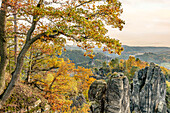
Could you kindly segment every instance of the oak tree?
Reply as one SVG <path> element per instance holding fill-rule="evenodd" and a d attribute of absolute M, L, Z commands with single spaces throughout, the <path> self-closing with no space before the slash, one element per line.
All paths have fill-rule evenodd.
<path fill-rule="evenodd" d="M 100 47 L 104 45 L 103 51 L 108 51 L 111 53 L 116 52 L 114 53 L 120 54 L 123 49 L 119 40 L 114 39 L 106 36 L 107 30 L 104 25 L 109 25 L 114 28 L 118 28 L 121 30 L 123 27 L 124 21 L 120 19 L 120 15 L 122 12 L 121 3 L 117 0 L 105 0 L 107 1 L 99 0 L 53 0 L 53 2 L 42 0 L 2 0 L 0 12 L 0 73 L 0 92 L 1 96 L 0 97 L 1 103 L 5 102 L 5 101 L 11 94 L 11 92 L 18 80 L 23 67 L 24 61 L 25 56 L 30 48 L 36 41 L 41 40 L 49 42 L 52 44 L 55 44 L 55 40 L 60 48 L 65 45 L 68 40 L 76 42 L 78 46 L 86 50 L 89 57 L 93 57 L 91 49 L 96 46 Z M 12 78 L 9 84 L 5 90 L 5 80 L 4 78 L 6 69 L 8 62 L 7 43 L 10 43 L 12 39 L 10 40 L 6 35 L 7 31 L 6 24 L 7 24 L 6 20 L 11 17 L 11 14 L 13 14 L 15 13 L 17 17 L 22 17 L 24 22 L 21 22 L 17 24 L 18 29 L 17 33 L 16 31 L 11 34 L 11 37 L 16 35 L 16 34 L 20 36 L 24 35 L 22 38 L 22 43 L 20 49 L 18 50 L 17 61 L 13 71 L 11 74 Z M 66 41 L 60 41 L 64 39 Z"/>

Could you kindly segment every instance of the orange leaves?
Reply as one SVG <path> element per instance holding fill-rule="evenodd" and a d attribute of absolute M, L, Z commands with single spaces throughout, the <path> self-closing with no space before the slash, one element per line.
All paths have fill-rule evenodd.
<path fill-rule="evenodd" d="M 58 65 L 59 67 L 55 73 L 52 70 L 47 73 L 44 75 L 38 74 L 35 76 L 34 77 L 40 81 L 36 83 L 38 84 L 36 85 L 40 85 L 47 93 L 46 92 L 42 92 L 46 99 L 47 98 L 49 103 L 51 106 L 53 111 L 58 111 L 65 112 L 70 110 L 69 106 L 70 106 L 72 102 L 73 101 L 69 100 L 70 96 L 74 96 L 78 94 L 79 93 L 83 93 L 86 97 L 87 99 L 87 93 L 90 85 L 95 79 L 89 77 L 93 75 L 92 71 L 83 67 L 79 67 L 76 69 L 73 63 L 72 64 L 70 60 L 67 61 L 61 61 L 60 65 Z M 82 109 L 77 111 L 84 111 L 88 109 L 86 108 Z M 45 83 L 47 84 L 44 84 Z"/>
<path fill-rule="evenodd" d="M 104 47 L 103 50 L 103 52 L 107 51 L 106 47 Z"/>
<path fill-rule="evenodd" d="M 31 0 L 24 1 L 18 0 L 9 0 L 11 3 L 11 5 L 15 3 L 18 5 L 17 9 L 19 16 L 24 17 L 27 22 L 31 25 L 33 17 L 38 16 L 34 21 L 38 21 L 36 28 L 33 33 L 32 36 L 33 37 L 37 35 L 48 31 L 47 36 L 42 38 L 49 41 L 49 35 L 52 35 L 58 34 L 50 31 L 56 30 L 63 33 L 63 35 L 69 38 L 70 40 L 78 42 L 78 46 L 83 48 L 84 49 L 91 48 L 89 49 L 94 48 L 94 45 L 98 45 L 99 49 L 102 45 L 106 45 L 108 49 L 104 49 L 104 51 L 109 51 L 107 52 L 112 53 L 114 52 L 120 55 L 120 54 L 123 50 L 120 48 L 121 46 L 120 42 L 116 42 L 116 40 L 106 36 L 108 30 L 105 28 L 105 24 L 104 23 L 113 27 L 114 28 L 118 28 L 121 30 L 123 27 L 124 21 L 120 19 L 120 15 L 122 12 L 121 5 L 119 1 L 117 0 L 108 0 L 103 4 L 99 4 L 100 1 L 94 1 L 90 2 L 74 0 L 70 1 L 63 1 L 61 6 L 59 3 L 56 7 L 51 6 L 51 4 L 49 5 L 45 5 L 43 4 L 39 7 L 37 7 L 37 1 Z M 26 35 L 30 26 L 22 25 L 20 25 L 18 31 L 23 31 Z M 58 46 L 62 46 L 66 42 L 64 41 L 56 40 L 51 40 L 56 44 L 58 44 Z M 93 43 L 93 46 L 86 44 L 88 45 L 83 45 L 84 41 L 85 42 Z M 93 56 L 91 55 L 87 55 L 92 58 Z M 59 36 L 57 35 L 57 39 Z"/>
<path fill-rule="evenodd" d="M 66 51 L 66 48 L 64 48 L 64 51 Z"/>
<path fill-rule="evenodd" d="M 103 46 L 101 44 L 97 44 L 99 49 L 100 48 Z"/>
<path fill-rule="evenodd" d="M 91 84 L 95 79 L 94 78 L 90 78 L 90 76 L 93 76 L 93 74 L 91 70 L 89 69 L 87 69 L 83 67 L 77 67 L 79 68 L 75 69 L 75 73 L 76 73 L 74 76 L 74 77 L 78 83 L 78 87 L 77 85 L 78 89 L 78 91 L 81 92 L 83 92 L 86 97 L 87 95 L 87 91 L 89 88 L 89 87 Z"/>
<path fill-rule="evenodd" d="M 170 69 L 166 68 L 162 66 L 160 66 L 160 67 L 162 71 L 165 76 L 168 75 L 170 75 Z"/>
<path fill-rule="evenodd" d="M 71 61 L 65 61 L 61 60 L 63 61 L 57 62 L 61 64 L 57 66 L 60 67 L 56 70 L 58 71 L 54 73 L 53 70 L 48 71 L 48 74 L 46 71 L 44 75 L 42 72 L 39 72 L 39 75 L 33 77 L 35 78 L 32 78 L 43 82 L 37 82 L 37 85 L 40 85 L 42 89 L 43 87 L 44 92 L 41 93 L 47 98 L 49 103 L 54 111 L 56 110 L 60 111 L 64 111 L 68 109 L 69 109 L 70 103 L 71 105 L 71 100 L 67 99 L 68 97 L 69 99 L 69 94 L 72 92 L 76 92 L 76 85 L 77 85 L 75 81 L 71 76 L 70 78 L 70 73 L 73 72 L 74 66 L 75 65 L 69 62 Z M 47 62 L 52 64 L 54 62 L 52 59 L 51 61 Z M 46 85 L 47 83 L 49 85 Z M 46 84 L 44 84 L 45 82 Z"/>
<path fill-rule="evenodd" d="M 84 56 L 87 56 L 86 52 L 85 54 L 84 52 Z"/>
<path fill-rule="evenodd" d="M 132 67 L 137 67 L 141 69 L 149 65 L 147 64 L 149 63 L 139 60 L 141 59 L 137 60 L 138 58 L 137 59 L 133 56 L 129 56 L 129 58 L 126 62 L 127 69 L 130 71 Z"/>
<path fill-rule="evenodd" d="M 93 59 L 95 55 L 90 54 L 86 55 L 88 56 L 92 59 Z"/>
<path fill-rule="evenodd" d="M 55 101 L 65 99 L 62 103 L 61 100 L 58 105 L 59 107 L 64 106 L 63 109 L 65 108 L 64 103 L 65 105 L 67 99 L 65 97 L 66 93 L 70 92 L 70 90 L 74 90 L 73 85 L 80 89 L 84 92 L 93 80 L 89 77 L 91 73 L 90 71 L 83 68 L 78 68 L 78 70 L 74 70 L 74 65 L 69 62 L 65 62 L 61 59 L 56 57 L 57 55 L 61 55 L 62 51 L 62 46 L 63 48 L 66 43 L 68 37 L 72 41 L 77 42 L 78 47 L 83 48 L 87 52 L 83 55 L 89 57 L 93 59 L 94 55 L 92 49 L 96 44 L 99 48 L 103 46 L 101 45 L 107 46 L 102 50 L 112 53 L 114 52 L 120 55 L 123 50 L 119 41 L 112 38 L 106 36 L 108 31 L 105 27 L 105 23 L 115 28 L 122 29 L 124 22 L 120 18 L 121 12 L 122 14 L 121 5 L 118 0 L 108 0 L 103 4 L 99 4 L 100 0 L 94 0 L 87 2 L 87 0 L 70 0 L 62 1 L 62 4 L 58 4 L 57 6 L 49 5 L 45 5 L 43 4 L 37 7 L 37 0 L 28 0 L 24 1 L 18 0 L 10 0 L 12 7 L 16 2 L 17 6 L 17 13 L 22 17 L 24 17 L 27 24 L 19 24 L 18 31 L 27 34 L 29 29 L 29 31 L 33 32 L 30 37 L 33 38 L 38 35 L 44 33 L 45 35 L 38 40 L 32 44 L 30 51 L 30 56 L 33 55 L 32 59 L 30 59 L 34 61 L 34 68 L 39 75 L 43 75 L 38 79 L 44 79 L 43 82 L 46 82 L 50 85 L 44 85 L 40 83 L 45 90 L 52 92 L 53 93 L 48 95 L 51 100 L 51 105 L 54 105 L 53 109 L 58 109 L 55 104 L 58 103 L 53 104 Z M 57 69 L 53 69 L 45 73 L 42 72 L 38 73 L 38 69 L 40 70 L 52 68 L 53 67 L 58 67 Z M 70 77 L 70 74 L 75 75 L 76 80 Z M 20 44 L 24 44 L 25 39 L 20 40 Z M 29 27 L 35 24 L 35 31 L 34 27 Z M 27 56 L 28 60 L 31 57 Z M 71 81 L 72 85 L 68 82 Z M 57 3 L 57 0 L 53 1 Z M 65 89 L 70 89 L 68 91 Z M 79 86 L 76 84 L 80 84 Z M 48 87 L 51 86 L 51 88 Z"/>
<path fill-rule="evenodd" d="M 78 94 L 79 93 L 83 93 L 86 97 L 87 99 L 87 93 L 90 85 L 95 79 L 89 77 L 93 75 L 92 70 L 79 67 L 76 69 L 74 65 L 70 60 L 64 61 L 63 59 L 59 58 L 54 55 L 48 55 L 41 59 L 39 59 L 37 60 L 35 65 L 31 68 L 39 70 L 44 69 L 48 69 L 51 67 L 59 67 L 57 68 L 46 71 L 36 71 L 37 74 L 32 74 L 32 80 L 35 80 L 35 83 L 44 90 L 40 93 L 48 100 L 48 102 L 51 106 L 53 111 L 58 111 L 65 112 L 70 110 L 69 106 L 70 106 L 72 102 L 69 98 Z M 39 47 L 43 49 L 48 51 L 48 47 L 49 45 L 44 43 L 40 41 L 37 41 L 37 45 L 34 45 L 30 51 L 36 53 L 31 53 L 34 55 L 36 55 L 39 50 L 37 52 L 37 48 L 34 47 Z M 84 108 L 80 110 L 77 111 L 84 111 L 88 109 Z M 32 58 L 36 58 L 35 56 Z M 43 55 L 41 56 L 44 56 L 44 52 Z"/>

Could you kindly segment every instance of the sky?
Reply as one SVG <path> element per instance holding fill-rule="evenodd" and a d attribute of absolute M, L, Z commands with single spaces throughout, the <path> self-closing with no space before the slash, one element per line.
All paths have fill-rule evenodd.
<path fill-rule="evenodd" d="M 3 0 L 0 0 L 0 6 L 1 8 L 2 1 Z"/>
<path fill-rule="evenodd" d="M 111 27 L 107 26 L 108 30 L 108 35 L 113 38 L 119 39 L 122 43 L 123 45 L 134 46 L 149 46 L 166 47 L 170 47 L 170 0 L 120 0 L 121 4 L 122 2 L 122 7 L 124 11 L 121 17 L 124 21 L 125 19 L 125 24 L 123 29 L 124 30 L 120 31 L 117 29 L 112 29 Z M 0 6 L 2 1 L 3 0 L 0 0 Z"/>
<path fill-rule="evenodd" d="M 111 29 L 111 27 L 107 27 L 109 30 L 108 35 L 111 37 L 118 39 L 122 42 L 123 45 L 134 46 L 147 46 L 166 47 L 170 47 L 170 0 L 120 0 L 122 4 L 122 7 L 124 11 L 121 17 L 126 22 L 122 31 L 120 31 L 116 29 Z"/>

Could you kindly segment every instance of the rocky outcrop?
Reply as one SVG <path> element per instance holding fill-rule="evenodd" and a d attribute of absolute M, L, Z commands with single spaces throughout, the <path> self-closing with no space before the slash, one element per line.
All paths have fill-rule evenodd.
<path fill-rule="evenodd" d="M 91 106 L 90 108 L 92 113 L 130 113 L 129 91 L 129 82 L 126 76 L 122 76 L 124 75 L 119 73 L 118 74 L 110 76 L 107 80 L 97 80 L 91 84 L 89 91 L 89 95 L 88 93 L 90 104 L 91 102 Z"/>
<path fill-rule="evenodd" d="M 28 112 L 31 113 L 35 113 L 39 112 L 44 113 L 49 113 L 51 108 L 49 104 L 48 103 L 48 102 L 44 97 L 40 95 L 38 90 L 37 89 L 27 85 L 20 82 L 19 81 L 17 85 L 16 85 L 12 95 L 8 98 L 6 102 L 2 107 L 0 110 L 0 113 L 15 113 L 13 112 L 21 113 L 19 112 L 24 113 Z"/>
<path fill-rule="evenodd" d="M 74 97 L 71 99 L 73 102 L 70 107 L 72 109 L 74 107 L 78 108 L 83 106 L 83 104 L 87 104 L 85 97 L 83 94 L 79 94 L 78 96 Z"/>
<path fill-rule="evenodd" d="M 131 110 L 131 113 L 167 113 L 167 107 L 165 99 L 166 95 L 166 86 L 165 77 L 161 71 L 160 67 L 156 65 L 153 63 L 151 63 L 150 66 L 140 70 L 135 73 L 131 87 L 130 89 L 129 86 L 129 82 L 127 78 L 120 73 L 117 73 L 115 76 L 114 74 L 108 77 L 104 77 L 98 78 L 101 80 L 97 80 L 91 84 L 89 91 L 89 100 L 91 104 L 91 108 L 90 108 L 92 113 L 129 113 Z M 129 98 L 130 96 L 130 100 L 129 102 Z"/>
<path fill-rule="evenodd" d="M 146 67 L 145 69 L 139 70 L 139 71 L 135 73 L 135 75 L 133 79 L 133 86 L 131 90 L 132 92 L 130 100 L 131 100 L 131 111 L 135 113 L 166 113 L 166 102 L 165 104 L 166 86 L 165 77 L 162 73 L 160 67 L 155 65 L 156 64 L 151 63 L 150 66 L 151 67 Z"/>
<path fill-rule="evenodd" d="M 123 74 L 119 74 L 117 75 L 118 77 L 111 76 L 109 79 L 108 83 L 107 84 L 106 99 L 105 112 L 108 113 L 130 113 L 130 109 L 129 92 L 129 82 L 126 76 L 123 76 Z"/>
<path fill-rule="evenodd" d="M 102 80 L 97 80 L 93 82 L 90 87 L 88 94 L 89 100 L 91 105 L 90 108 L 92 113 L 104 113 L 105 102 L 104 102 L 106 98 L 105 97 L 107 84 L 106 81 Z"/>

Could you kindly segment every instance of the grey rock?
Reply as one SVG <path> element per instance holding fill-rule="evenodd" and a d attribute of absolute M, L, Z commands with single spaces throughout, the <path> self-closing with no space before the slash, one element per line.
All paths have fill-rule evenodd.
<path fill-rule="evenodd" d="M 92 83 L 89 90 L 88 97 L 89 95 L 89 100 L 91 104 L 91 106 L 90 108 L 92 113 L 130 113 L 130 109 L 129 92 L 129 82 L 126 76 L 122 76 L 124 75 L 121 73 L 117 73 L 116 77 L 115 75 L 109 77 L 107 82 L 104 80 L 97 80 Z"/>
<path fill-rule="evenodd" d="M 130 108 L 129 91 L 129 82 L 126 76 L 123 76 L 123 74 L 117 73 L 118 77 L 116 78 L 113 76 L 111 76 L 108 82 L 107 86 L 106 97 L 105 112 L 108 113 L 130 113 Z"/>
<path fill-rule="evenodd" d="M 151 62 L 150 67 L 146 67 L 145 69 L 142 69 L 135 73 L 133 80 L 133 86 L 131 90 L 132 92 L 130 100 L 131 102 L 130 109 L 131 107 L 131 112 L 140 113 L 166 113 L 166 109 L 167 109 L 165 101 L 166 91 L 166 86 L 165 77 L 161 71 L 160 67 L 155 65 L 156 64 L 152 63 Z"/>
<path fill-rule="evenodd" d="M 69 107 L 71 108 L 76 107 L 77 108 L 82 107 L 83 104 L 87 103 L 85 98 L 83 94 L 79 94 L 79 95 L 72 99 L 73 102 L 71 106 Z"/>
<path fill-rule="evenodd" d="M 104 80 L 97 80 L 93 82 L 90 87 L 88 94 L 89 100 L 91 104 L 91 107 L 90 108 L 92 113 L 104 113 L 104 106 L 105 96 L 107 84 Z"/>
<path fill-rule="evenodd" d="M 150 66 L 140 70 L 136 72 L 133 79 L 133 83 L 131 85 L 131 89 L 129 86 L 129 82 L 127 78 L 121 73 L 116 73 L 112 74 L 105 78 L 98 78 L 103 80 L 97 80 L 91 84 L 89 91 L 89 100 L 91 104 L 91 112 L 94 113 L 131 113 L 129 112 L 136 113 L 166 113 L 168 112 L 166 103 L 165 99 L 166 95 L 166 86 L 165 77 L 161 71 L 160 67 L 159 66 L 154 64 L 155 63 L 151 63 Z M 129 100 L 130 97 L 130 102 Z"/>

